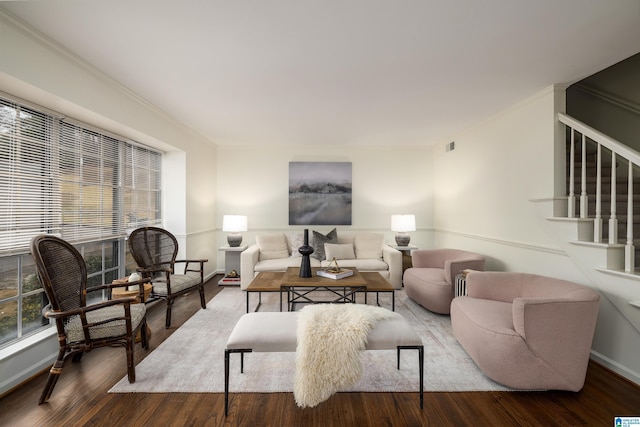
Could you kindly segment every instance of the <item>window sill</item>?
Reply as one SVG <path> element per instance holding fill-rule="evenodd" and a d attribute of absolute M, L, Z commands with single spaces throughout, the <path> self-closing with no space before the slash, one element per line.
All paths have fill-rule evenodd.
<path fill-rule="evenodd" d="M 56 335 L 57 331 L 56 330 L 55 325 L 51 325 L 50 327 L 44 330 L 27 337 L 7 347 L 0 350 L 0 362 L 18 353 L 22 352 L 35 345 L 51 337 Z"/>

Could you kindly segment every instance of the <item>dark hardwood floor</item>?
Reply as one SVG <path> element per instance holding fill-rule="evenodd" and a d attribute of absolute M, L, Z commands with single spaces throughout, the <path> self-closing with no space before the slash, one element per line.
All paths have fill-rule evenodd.
<path fill-rule="evenodd" d="M 593 362 L 589 366 L 585 387 L 578 393 L 554 391 L 548 392 L 489 392 L 425 393 L 424 409 L 420 411 L 417 393 L 339 393 L 314 408 L 298 409 L 291 393 L 255 394 L 230 394 L 230 415 L 224 418 L 224 394 L 108 394 L 108 390 L 126 374 L 124 351 L 120 348 L 105 348 L 86 354 L 80 363 L 67 363 L 49 402 L 39 406 L 37 402 L 46 380 L 46 372 L 0 398 L 0 426 L 50 426 L 95 425 L 124 426 L 143 425 L 166 426 L 206 426 L 229 425 L 252 426 L 537 426 L 613 426 L 615 416 L 640 416 L 640 388 Z M 172 329 L 164 329 L 165 303 L 159 302 L 148 305 L 148 319 L 153 332 L 149 352 L 136 347 L 136 360 L 140 361 L 200 308 L 197 292 L 177 299 L 173 309 Z M 220 291 L 215 277 L 206 284 L 207 301 Z M 220 359 L 211 363 L 222 363 L 223 355 L 221 350 Z"/>

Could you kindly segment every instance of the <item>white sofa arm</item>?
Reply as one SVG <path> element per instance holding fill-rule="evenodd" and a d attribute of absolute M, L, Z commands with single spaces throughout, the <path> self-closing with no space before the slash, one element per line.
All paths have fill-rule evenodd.
<path fill-rule="evenodd" d="M 402 259 L 402 253 L 398 250 L 387 245 L 383 245 L 382 253 L 383 257 L 383 261 L 387 263 L 389 267 L 389 281 L 395 289 L 401 289 L 402 287 L 403 264 Z"/>
<path fill-rule="evenodd" d="M 241 253 L 241 269 L 240 273 L 241 285 L 241 289 L 245 290 L 253 279 L 255 275 L 255 266 L 258 262 L 260 253 L 259 248 L 257 244 L 253 244 Z"/>

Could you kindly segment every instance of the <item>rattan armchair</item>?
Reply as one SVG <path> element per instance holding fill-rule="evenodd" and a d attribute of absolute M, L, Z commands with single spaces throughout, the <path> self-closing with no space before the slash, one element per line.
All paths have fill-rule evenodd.
<path fill-rule="evenodd" d="M 31 251 L 41 283 L 50 302 L 43 310 L 44 316 L 55 320 L 60 348 L 55 362 L 50 370 L 47 382 L 39 400 L 40 405 L 49 399 L 67 359 L 73 355 L 73 362 L 79 362 L 83 353 L 105 346 L 121 346 L 126 349 L 128 381 L 135 382 L 134 350 L 136 332 L 140 331 L 142 348 L 149 349 L 146 327 L 146 304 L 134 304 L 136 297 L 119 298 L 90 305 L 86 305 L 87 293 L 112 288 L 123 284 L 110 284 L 87 288 L 87 270 L 85 262 L 78 250 L 66 241 L 52 235 L 38 235 L 31 240 Z M 141 301 L 143 297 L 143 283 L 149 280 L 129 283 L 139 285 Z"/>
<path fill-rule="evenodd" d="M 206 304 L 204 290 L 204 263 L 209 261 L 205 259 L 195 260 L 177 260 L 178 248 L 178 242 L 174 235 L 166 230 L 156 227 L 145 227 L 134 230 L 128 238 L 130 251 L 138 266 L 137 270 L 143 277 L 152 279 L 152 288 L 151 298 L 160 298 L 166 300 L 166 328 L 170 328 L 171 320 L 171 311 L 174 299 L 195 289 L 199 290 L 201 306 L 205 310 Z M 179 263 L 185 263 L 183 274 L 176 274 L 175 265 Z M 198 265 L 197 269 L 192 265 Z"/>

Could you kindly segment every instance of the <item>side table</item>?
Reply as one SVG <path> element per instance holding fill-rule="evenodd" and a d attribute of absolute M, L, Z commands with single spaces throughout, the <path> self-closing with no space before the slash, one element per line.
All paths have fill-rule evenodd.
<path fill-rule="evenodd" d="M 222 279 L 218 281 L 218 285 L 240 285 L 240 276 L 234 277 L 228 277 L 229 273 L 233 270 L 239 273 L 240 269 L 240 258 L 241 253 L 249 247 L 246 245 L 233 247 L 226 245 L 218 249 L 225 252 L 225 275 Z"/>
<path fill-rule="evenodd" d="M 411 251 L 419 249 L 419 247 L 411 245 L 405 246 L 389 245 L 395 249 L 399 250 L 403 255 L 403 275 L 405 270 L 412 267 L 412 262 L 411 255 Z"/>

